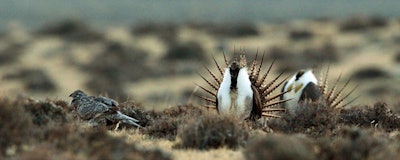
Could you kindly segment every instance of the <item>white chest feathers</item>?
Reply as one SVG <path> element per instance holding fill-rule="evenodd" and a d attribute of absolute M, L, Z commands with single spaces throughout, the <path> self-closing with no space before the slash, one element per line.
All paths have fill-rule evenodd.
<path fill-rule="evenodd" d="M 247 118 L 250 114 L 252 108 L 253 92 L 251 86 L 251 82 L 246 67 L 242 67 L 239 71 L 236 81 L 236 86 L 232 86 L 232 82 L 231 75 L 229 68 L 225 69 L 224 77 L 220 86 L 217 93 L 217 105 L 219 113 L 223 115 L 231 114 L 235 114 L 237 116 L 241 118 Z"/>
<path fill-rule="evenodd" d="M 295 74 L 291 79 L 287 81 L 282 91 L 287 92 L 285 91 L 289 91 L 287 93 L 283 95 L 283 100 L 292 99 L 286 102 L 285 101 L 285 106 L 288 111 L 293 115 L 294 111 L 298 105 L 300 98 L 303 93 L 304 89 L 309 83 L 313 83 L 317 86 L 317 80 L 315 76 L 310 69 L 306 71 L 301 71 Z"/>

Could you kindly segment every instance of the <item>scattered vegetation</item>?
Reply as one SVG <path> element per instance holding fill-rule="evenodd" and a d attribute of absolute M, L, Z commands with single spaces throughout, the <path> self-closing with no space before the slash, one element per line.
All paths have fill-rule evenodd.
<path fill-rule="evenodd" d="M 366 80 L 378 78 L 390 78 L 391 76 L 385 71 L 379 68 L 375 67 L 368 67 L 360 69 L 354 73 L 353 74 L 351 77 L 358 80 Z"/>
<path fill-rule="evenodd" d="M 0 50 L 0 66 L 7 65 L 11 64 L 18 60 L 18 59 L 23 53 L 25 46 L 25 45 L 17 43 L 15 44 L 11 44 L 6 47 L 5 48 Z"/>
<path fill-rule="evenodd" d="M 307 30 L 302 30 L 296 29 L 298 30 L 293 30 L 289 32 L 289 37 L 290 39 L 295 41 L 302 40 L 306 40 L 310 39 L 314 37 L 314 35 L 311 31 Z"/>
<path fill-rule="evenodd" d="M 87 88 L 93 92 L 98 93 L 108 93 L 112 97 L 126 98 L 128 94 L 124 93 L 123 84 L 126 81 L 134 81 L 145 77 L 152 74 L 147 72 L 151 69 L 147 66 L 146 62 L 148 55 L 146 52 L 138 49 L 133 49 L 116 42 L 107 42 L 105 50 L 99 54 L 95 56 L 93 60 L 88 64 L 83 66 L 82 69 L 87 71 L 92 74 L 92 78 L 86 84 Z"/>
<path fill-rule="evenodd" d="M 87 42 L 98 41 L 103 39 L 103 35 L 100 33 L 96 31 L 82 21 L 71 19 L 67 19 L 50 25 L 46 25 L 38 30 L 37 32 L 36 30 L 36 35 L 43 36 L 57 36 L 61 37 L 65 40 L 72 42 Z"/>
<path fill-rule="evenodd" d="M 243 154 L 248 159 L 259 159 L 267 157 L 275 159 L 314 159 L 318 157 L 322 159 L 371 159 L 392 158 L 398 156 L 397 150 L 400 149 L 398 131 L 400 127 L 399 115 L 391 111 L 385 103 L 377 103 L 372 106 L 356 106 L 349 108 L 333 108 L 325 106 L 323 102 L 307 103 L 301 104 L 295 114 L 283 113 L 282 118 L 268 121 L 268 126 L 274 131 L 263 134 L 252 135 L 252 129 L 247 124 L 232 117 L 217 116 L 214 112 L 210 112 L 204 108 L 190 105 L 173 107 L 162 111 L 146 111 L 141 108 L 140 104 L 132 102 L 124 102 L 119 106 L 122 112 L 140 120 L 143 127 L 138 131 L 153 138 L 165 138 L 170 140 L 179 139 L 175 147 L 180 149 L 191 148 L 202 150 L 206 150 L 224 147 L 234 149 L 244 147 Z M 0 122 L 3 127 L 0 129 L 1 139 L 0 156 L 22 159 L 36 158 L 41 159 L 68 158 L 79 159 L 96 159 L 100 158 L 115 159 L 127 159 L 140 157 L 144 159 L 171 159 L 170 155 L 157 148 L 149 150 L 127 142 L 124 136 L 113 137 L 105 128 L 90 128 L 82 126 L 72 113 L 72 108 L 67 102 L 60 100 L 54 100 L 38 101 L 31 98 L 22 97 L 16 100 L 0 99 Z M 36 156 L 28 156 L 34 152 Z"/>
<path fill-rule="evenodd" d="M 227 23 L 218 23 L 198 22 L 190 22 L 186 24 L 186 25 L 193 29 L 205 31 L 212 35 L 219 37 L 234 38 L 246 37 L 251 36 L 256 36 L 260 34 L 260 33 L 257 27 L 254 23 L 248 22 Z"/>
<path fill-rule="evenodd" d="M 34 69 L 27 68 L 23 69 L 20 69 L 19 71 L 11 73 L 6 74 L 3 78 L 5 79 L 14 80 L 19 80 L 23 82 L 24 84 L 25 89 L 29 91 L 36 92 L 51 92 L 56 90 L 57 89 L 56 85 L 50 77 L 46 72 L 40 69 Z"/>
<path fill-rule="evenodd" d="M 299 52 L 295 52 L 283 47 L 272 47 L 267 53 L 268 59 L 275 59 L 279 62 L 278 65 L 278 72 L 296 72 L 301 69 L 310 68 L 324 64 L 337 62 L 340 60 L 340 56 L 339 52 L 337 48 L 332 42 L 327 42 L 321 46 L 317 47 L 310 47 L 303 50 Z"/>
<path fill-rule="evenodd" d="M 100 76 L 97 77 L 93 77 L 85 83 L 85 85 L 91 92 L 98 93 L 107 93 L 110 97 L 114 97 L 117 99 L 123 99 L 127 97 L 129 97 L 123 88 L 123 82 L 120 81 L 116 79 L 108 78 Z"/>
<path fill-rule="evenodd" d="M 122 112 L 137 119 L 142 127 L 137 132 L 154 141 L 165 139 L 177 142 L 175 149 L 191 149 L 208 150 L 218 148 L 241 149 L 246 159 L 317 159 L 378 159 L 395 159 L 399 157 L 400 143 L 399 103 L 391 106 L 381 102 L 371 105 L 349 106 L 345 108 L 330 108 L 321 102 L 300 104 L 295 116 L 288 113 L 281 114 L 282 118 L 269 120 L 267 133 L 258 123 L 251 127 L 230 117 L 217 116 L 214 110 L 209 111 L 201 107 L 190 105 L 175 106 L 161 111 L 148 111 L 138 103 L 130 101 L 119 104 Z M 127 137 L 114 135 L 106 127 L 88 128 L 84 122 L 78 120 L 68 102 L 61 100 L 49 100 L 40 101 L 25 97 L 18 97 L 14 100 L 0 97 L 0 159 L 172 159 L 170 154 L 158 148 L 151 149 L 127 142 Z M 193 62 L 208 62 L 204 48 L 196 42 L 182 43 L 176 40 L 181 26 L 174 24 L 158 24 L 150 23 L 134 26 L 131 31 L 134 37 L 152 34 L 161 38 L 167 46 L 166 55 L 157 62 L 149 64 L 149 52 L 128 46 L 123 43 L 106 41 L 102 33 L 98 32 L 83 22 L 72 20 L 66 20 L 40 29 L 32 35 L 34 39 L 46 36 L 60 37 L 67 42 L 97 42 L 106 47 L 101 52 L 93 56 L 88 64 L 78 64 L 82 72 L 91 74 L 86 84 L 87 89 L 95 93 L 106 93 L 109 97 L 124 99 L 128 96 L 124 88 L 124 83 L 152 77 L 186 73 L 192 73 L 199 69 Z M 290 50 L 290 47 L 276 47 L 268 51 L 266 59 L 276 59 L 280 71 L 293 72 L 297 70 L 339 61 L 341 57 L 340 50 L 333 42 L 328 42 L 320 46 L 307 48 L 303 50 Z M 21 81 L 28 92 L 55 92 L 58 87 L 45 70 L 37 69 L 18 69 L 3 75 L 4 79 Z M 225 44 L 224 38 L 237 38 L 260 35 L 260 30 L 252 23 L 224 24 L 211 24 L 203 23 L 189 26 L 208 32 L 221 42 L 216 43 Z M 367 18 L 357 17 L 342 22 L 338 28 L 343 32 L 353 32 L 357 33 L 385 27 L 389 24 L 386 19 L 378 17 Z M 26 44 L 5 44 L 0 46 L 0 66 L 8 70 L 7 65 L 14 66 L 26 51 Z M 351 77 L 360 80 L 395 78 L 388 71 L 374 67 L 369 67 L 356 71 Z M 293 41 L 308 40 L 320 35 L 306 29 L 288 31 L 289 39 Z M 383 85 L 366 91 L 377 98 L 383 92 L 392 97 L 400 95 L 396 88 L 387 88 L 391 85 Z M 180 94 L 174 95 L 181 98 L 190 95 L 193 90 L 187 90 Z M 122 125 L 117 132 L 128 131 L 132 129 Z M 400 55 L 398 52 L 393 58 L 396 63 L 400 62 Z M 254 132 L 262 132 L 263 136 L 253 135 Z M 76 43 L 68 46 L 80 45 Z"/>
<path fill-rule="evenodd" d="M 145 77 L 147 71 L 148 72 L 149 68 L 147 68 L 146 62 L 149 54 L 142 50 L 137 49 L 128 47 L 120 43 L 116 42 L 107 42 L 105 45 L 105 50 L 98 54 L 86 67 L 88 71 L 97 76 L 101 76 L 102 78 L 106 78 L 118 80 L 123 80 L 121 81 L 128 80 L 133 81 Z"/>
<path fill-rule="evenodd" d="M 166 53 L 164 57 L 165 60 L 170 60 L 168 61 L 174 60 L 172 61 L 183 60 L 200 61 L 204 61 L 207 59 L 204 50 L 200 45 L 199 43 L 193 42 L 188 42 L 184 43 L 177 43 L 170 46 Z"/>
<path fill-rule="evenodd" d="M 395 54 L 394 59 L 396 63 L 400 63 L 400 51 L 399 51 Z"/>
<path fill-rule="evenodd" d="M 236 38 L 252 36 L 256 36 L 260 34 L 258 29 L 256 25 L 252 23 L 240 22 L 242 23 L 230 23 L 217 25 L 213 27 L 208 31 L 214 35 L 225 37 L 229 37 Z"/>
<path fill-rule="evenodd" d="M 352 17 L 354 18 L 350 18 L 342 22 L 342 24 L 340 24 L 340 30 L 344 32 L 365 31 L 365 30 L 381 28 L 386 27 L 388 23 L 386 19 L 381 17 Z"/>
<path fill-rule="evenodd" d="M 150 34 L 158 36 L 167 43 L 173 43 L 176 41 L 176 37 L 178 33 L 179 28 L 178 25 L 171 23 L 160 23 L 142 22 L 144 23 L 140 23 L 134 26 L 131 31 L 134 36 L 139 36 L 148 35 Z"/>

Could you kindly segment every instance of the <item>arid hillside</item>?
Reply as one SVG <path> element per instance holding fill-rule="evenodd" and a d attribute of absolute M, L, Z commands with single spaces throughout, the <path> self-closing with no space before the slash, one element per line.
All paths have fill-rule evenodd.
<path fill-rule="evenodd" d="M 400 20 L 377 17 L 354 17 L 343 20 L 331 19 L 297 20 L 281 23 L 258 22 L 216 23 L 187 22 L 182 24 L 168 23 L 141 23 L 130 26 L 114 26 L 99 30 L 82 21 L 72 19 L 45 25 L 32 31 L 17 23 L 11 23 L 6 31 L 0 34 L 0 99 L 1 149 L 0 156 L 11 159 L 96 159 L 105 157 L 112 159 L 203 159 L 261 159 L 268 157 L 275 159 L 370 159 L 391 159 L 399 156 L 400 98 Z M 243 123 L 232 117 L 225 118 L 217 115 L 215 111 L 201 106 L 205 104 L 195 94 L 204 94 L 196 84 L 207 85 L 198 74 L 207 75 L 206 66 L 217 72 L 213 58 L 220 64 L 224 64 L 223 52 L 229 59 L 241 50 L 245 50 L 249 62 L 258 54 L 258 58 L 264 57 L 263 73 L 275 59 L 268 81 L 283 72 L 283 77 L 292 75 L 302 69 L 313 69 L 316 75 L 323 75 L 329 66 L 328 82 L 331 86 L 341 76 L 337 86 L 341 87 L 350 79 L 349 85 L 343 89 L 345 93 L 358 86 L 346 101 L 359 97 L 345 108 L 331 108 L 321 103 L 312 104 L 299 111 L 301 116 L 295 116 L 285 113 L 281 114 L 282 118 L 268 120 L 266 125 Z M 74 114 L 69 95 L 78 88 L 92 95 L 102 95 L 118 100 L 123 112 L 139 119 L 143 128 L 120 128 L 116 130 L 108 128 L 91 128 Z"/>

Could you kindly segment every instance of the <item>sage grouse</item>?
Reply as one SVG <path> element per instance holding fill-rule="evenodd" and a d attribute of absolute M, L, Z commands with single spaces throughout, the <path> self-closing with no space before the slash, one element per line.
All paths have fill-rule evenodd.
<path fill-rule="evenodd" d="M 355 87 L 343 97 L 341 97 L 345 88 L 349 85 L 350 80 L 348 80 L 342 88 L 337 91 L 337 85 L 341 77 L 340 75 L 332 87 L 328 92 L 327 76 L 329 71 L 329 66 L 328 68 L 325 77 L 321 76 L 322 83 L 318 84 L 317 79 L 311 70 L 301 70 L 294 75 L 286 82 L 282 88 L 282 93 L 286 93 L 281 96 L 281 100 L 289 100 L 284 103 L 285 107 L 290 114 L 295 114 L 295 111 L 299 103 L 310 102 L 314 102 L 322 98 L 326 102 L 327 106 L 334 108 L 338 107 L 341 108 L 346 106 L 355 100 L 355 98 L 343 105 L 344 100 L 352 94 L 357 87 Z"/>
<path fill-rule="evenodd" d="M 120 112 L 118 108 L 118 102 L 108 98 L 100 96 L 98 97 L 90 96 L 86 95 L 82 90 L 76 90 L 69 96 L 73 98 L 71 104 L 74 106 L 79 117 L 84 120 L 89 120 L 95 123 L 96 126 L 97 121 L 110 121 L 113 123 L 123 123 L 137 127 L 141 127 L 137 122 L 139 121 Z"/>
<path fill-rule="evenodd" d="M 262 117 L 273 117 L 278 118 L 279 116 L 274 113 L 285 111 L 281 108 L 274 108 L 274 107 L 287 101 L 288 100 L 281 100 L 278 98 L 286 93 L 279 93 L 275 95 L 271 95 L 271 93 L 284 83 L 287 78 L 279 82 L 277 82 L 282 74 L 279 75 L 269 82 L 265 81 L 272 67 L 273 62 L 269 67 L 265 73 L 261 76 L 261 71 L 264 59 L 263 55 L 259 65 L 257 59 L 257 53 L 250 67 L 248 69 L 246 58 L 243 50 L 239 58 L 235 56 L 232 62 L 229 64 L 224 53 L 224 57 L 226 68 L 222 69 L 220 65 L 213 56 L 213 60 L 222 78 L 213 73 L 208 67 L 204 66 L 214 81 L 206 79 L 204 76 L 200 75 L 203 79 L 212 89 L 199 85 L 197 85 L 211 96 L 211 97 L 199 95 L 198 96 L 209 103 L 205 107 L 214 108 L 222 115 L 232 114 L 243 120 L 251 120 L 255 121 Z"/>

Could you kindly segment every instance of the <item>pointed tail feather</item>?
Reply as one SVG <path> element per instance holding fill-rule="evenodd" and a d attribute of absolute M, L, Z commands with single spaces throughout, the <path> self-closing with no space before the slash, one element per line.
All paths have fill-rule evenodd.
<path fill-rule="evenodd" d="M 138 124 L 136 123 L 139 122 L 137 119 L 130 117 L 124 114 L 119 111 L 117 111 L 117 116 L 116 118 L 120 121 L 124 123 L 139 127 L 142 127 Z"/>
<path fill-rule="evenodd" d="M 120 122 L 134 126 L 139 127 L 143 127 L 141 126 L 135 122 L 129 119 L 123 119 L 125 120 L 121 120 Z"/>
<path fill-rule="evenodd" d="M 124 114 L 119 111 L 117 111 L 118 116 L 116 117 L 120 120 L 122 120 L 126 119 L 136 122 L 140 122 L 136 119 L 131 117 Z"/>

